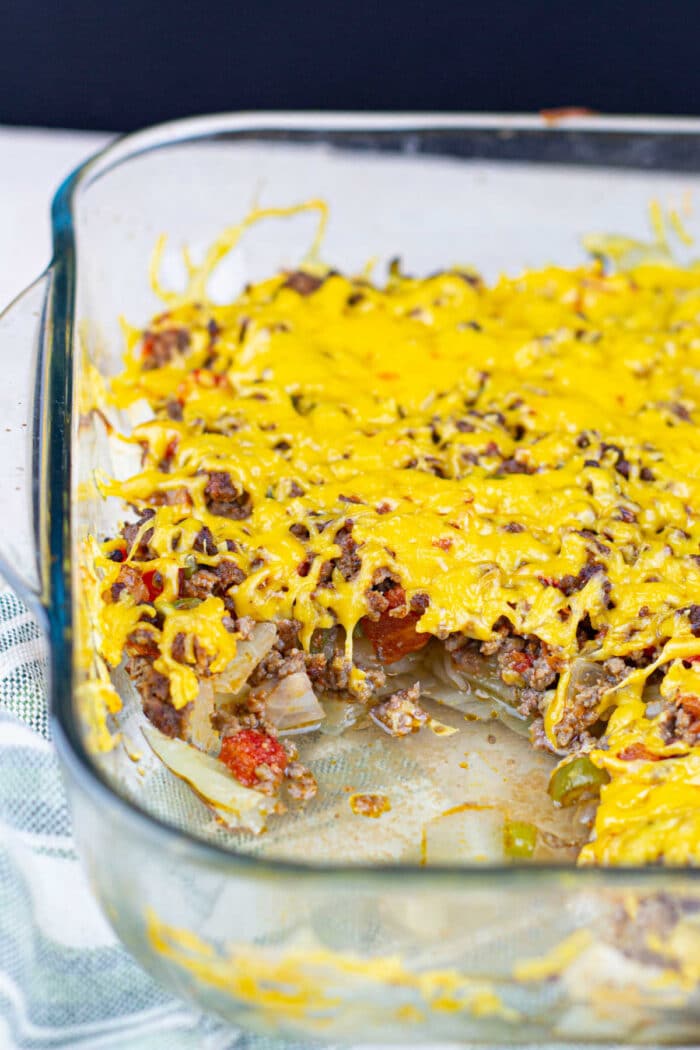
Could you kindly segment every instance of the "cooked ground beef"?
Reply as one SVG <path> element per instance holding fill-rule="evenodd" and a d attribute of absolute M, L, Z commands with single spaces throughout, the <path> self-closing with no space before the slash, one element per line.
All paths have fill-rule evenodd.
<path fill-rule="evenodd" d="M 351 581 L 359 572 L 361 567 L 361 561 L 357 553 L 358 545 L 352 536 L 353 521 L 348 520 L 344 526 L 335 534 L 335 542 L 341 547 L 341 555 L 337 562 L 337 567 L 340 573 L 347 582 Z"/>
<path fill-rule="evenodd" d="M 180 582 L 179 593 L 180 598 L 195 598 L 203 600 L 210 595 L 219 597 L 224 596 L 231 587 L 239 585 L 245 578 L 245 573 L 232 560 L 224 559 L 215 566 L 200 566 L 189 576 L 183 575 Z M 236 609 L 229 609 L 231 613 Z"/>
<path fill-rule="evenodd" d="M 274 648 L 258 665 L 249 678 L 249 684 L 254 687 L 270 680 L 278 680 L 292 674 L 305 670 L 306 662 L 304 651 L 296 649 L 290 650 L 288 654 L 284 656 Z"/>
<path fill-rule="evenodd" d="M 336 533 L 334 538 L 335 542 L 341 549 L 340 555 L 323 563 L 319 572 L 318 581 L 318 587 L 326 587 L 332 584 L 333 571 L 337 568 L 342 577 L 348 582 L 355 578 L 361 569 L 361 560 L 357 552 L 359 546 L 352 536 L 353 523 L 352 519 L 348 519 L 345 523 Z"/>
<path fill-rule="evenodd" d="M 142 352 L 143 370 L 152 370 L 163 366 L 171 361 L 175 355 L 184 353 L 190 345 L 190 335 L 188 330 L 184 328 L 172 328 L 156 332 L 146 331 L 144 334 Z"/>
<path fill-rule="evenodd" d="M 553 748 L 546 734 L 542 717 L 536 717 L 530 727 L 530 740 L 533 747 L 537 750 L 541 750 L 553 753 Z"/>
<path fill-rule="evenodd" d="M 400 581 L 387 567 L 375 570 L 372 579 L 372 586 L 365 593 L 368 606 L 370 619 L 376 620 L 391 607 L 387 593 L 400 587 Z M 418 606 L 414 611 L 419 611 Z"/>
<path fill-rule="evenodd" d="M 549 586 L 555 587 L 561 591 L 567 597 L 581 590 L 589 581 L 594 576 L 604 571 L 604 567 L 601 563 L 591 560 L 582 568 L 576 576 L 568 574 L 558 579 L 543 578 L 542 582 Z"/>
<path fill-rule="evenodd" d="M 521 638 L 513 637 L 504 641 L 497 651 L 497 658 L 499 670 L 504 683 L 541 692 L 550 687 L 559 676 L 555 661 L 545 646 L 541 642 L 527 641 Z"/>
<path fill-rule="evenodd" d="M 681 742 L 690 746 L 700 743 L 700 698 L 695 696 L 682 696 L 667 704 L 661 720 L 661 733 L 666 744 Z"/>
<path fill-rule="evenodd" d="M 138 545 L 134 548 L 140 531 L 148 520 L 154 517 L 155 513 L 154 509 L 148 508 L 142 512 L 139 518 L 134 522 L 125 524 L 120 532 L 127 544 L 127 551 L 135 560 L 142 561 L 150 560 L 156 556 L 149 546 L 150 541 L 153 536 L 153 528 L 146 529 L 141 536 Z"/>
<path fill-rule="evenodd" d="M 228 518 L 232 520 L 243 520 L 251 516 L 252 510 L 252 500 L 248 493 L 237 488 L 233 482 L 229 473 L 222 471 L 213 471 L 208 474 L 209 479 L 205 488 L 204 494 L 208 509 L 212 514 Z"/>
<path fill-rule="evenodd" d="M 555 728 L 556 741 L 559 747 L 570 750 L 590 744 L 595 739 L 588 731 L 598 720 L 598 707 L 602 694 L 620 681 L 630 672 L 626 662 L 617 656 L 599 665 L 595 674 L 591 672 L 576 682 L 576 668 L 573 673 L 565 710 L 560 721 Z"/>
<path fill-rule="evenodd" d="M 534 688 L 525 688 L 520 692 L 519 699 L 518 710 L 523 716 L 528 717 L 536 716 L 539 714 L 544 714 L 547 699 L 545 693 Z"/>
<path fill-rule="evenodd" d="M 245 580 L 246 576 L 242 569 L 234 562 L 229 559 L 223 559 L 215 566 L 214 571 L 218 578 L 219 583 L 219 587 L 222 592 L 228 591 L 231 587 L 240 585 Z"/>
<path fill-rule="evenodd" d="M 310 532 L 307 526 L 301 523 L 293 523 L 289 528 L 290 533 L 303 542 L 307 542 L 310 538 Z"/>
<path fill-rule="evenodd" d="M 416 683 L 408 689 L 397 691 L 388 699 L 373 707 L 370 712 L 372 719 L 393 736 L 400 737 L 416 732 L 424 725 L 428 718 L 428 714 L 418 703 L 420 692 L 420 686 Z"/>
<path fill-rule="evenodd" d="M 187 635 L 183 632 L 178 632 L 175 636 L 171 648 L 171 655 L 178 663 L 186 663 L 187 661 L 186 645 L 187 641 Z"/>
<path fill-rule="evenodd" d="M 183 421 L 183 407 L 180 401 L 175 399 L 169 399 L 166 404 L 165 409 L 168 418 L 174 421 Z"/>
<path fill-rule="evenodd" d="M 270 736 L 276 737 L 277 731 L 273 725 L 264 719 L 266 699 L 259 693 L 254 691 L 238 702 L 217 708 L 211 718 L 212 727 L 221 734 L 222 738 L 234 735 L 244 729 L 253 729 L 261 731 Z"/>
<path fill-rule="evenodd" d="M 159 489 L 151 494 L 148 501 L 153 507 L 168 506 L 179 506 L 192 507 L 192 500 L 189 491 L 186 486 L 178 486 L 177 488 L 165 489 Z"/>
<path fill-rule="evenodd" d="M 173 738 L 182 736 L 186 708 L 176 710 L 170 703 L 153 698 L 149 696 L 142 700 L 144 713 L 151 723 L 165 735 Z"/>
<path fill-rule="evenodd" d="M 329 658 L 325 653 L 306 654 L 306 671 L 315 688 L 321 691 L 333 692 L 348 695 L 350 679 L 353 664 L 340 652 Z M 369 701 L 384 684 L 386 674 L 380 669 L 365 669 L 365 679 L 363 683 L 355 687 L 355 696 L 362 701 Z"/>
<path fill-rule="evenodd" d="M 153 658 L 149 656 L 132 655 L 126 663 L 126 670 L 140 694 L 145 715 L 161 732 L 170 737 L 181 736 L 186 708 L 177 711 L 170 702 L 170 690 L 168 678 L 153 668 Z"/>
<path fill-rule="evenodd" d="M 497 476 L 503 474 L 530 474 L 535 473 L 536 469 L 534 465 L 526 463 L 514 458 L 507 458 L 502 461 L 497 472 Z"/>
<path fill-rule="evenodd" d="M 410 604 L 411 611 L 418 613 L 422 616 L 428 608 L 430 604 L 430 598 L 426 593 L 420 592 L 411 597 Z"/>
<path fill-rule="evenodd" d="M 116 580 L 112 585 L 110 591 L 111 600 L 115 602 L 119 600 L 122 593 L 126 592 L 131 595 L 135 603 L 140 604 L 149 602 L 149 592 L 138 570 L 130 564 L 123 564 L 120 569 Z"/>
<path fill-rule="evenodd" d="M 502 679 L 513 691 L 513 703 L 521 714 L 535 719 L 530 729 L 534 747 L 552 750 L 545 735 L 541 716 L 545 713 L 551 689 L 555 687 L 563 667 L 560 658 L 538 639 L 513 637 L 510 624 L 501 624 L 496 638 L 480 643 L 460 635 L 452 635 L 444 643 L 456 666 L 467 674 L 477 676 L 484 673 L 483 659 L 495 660 Z M 557 746 L 568 751 L 592 745 L 598 738 L 591 729 L 599 721 L 598 708 L 602 694 L 625 677 L 631 671 L 630 662 L 615 657 L 599 665 L 588 663 L 578 677 L 573 677 L 565 711 L 555 730 Z M 654 655 L 645 652 L 643 664 L 650 663 Z M 682 715 L 680 724 L 686 724 Z"/>
<path fill-rule="evenodd" d="M 287 791 L 290 797 L 297 801 L 308 801 L 316 796 L 318 788 L 317 782 L 312 772 L 304 765 L 297 761 L 291 761 L 285 769 L 285 776 Z"/>
<path fill-rule="evenodd" d="M 276 647 L 282 652 L 286 652 L 293 648 L 298 648 L 299 644 L 299 632 L 302 625 L 300 621 L 293 619 L 285 619 L 276 621 L 277 637 Z"/>
<path fill-rule="evenodd" d="M 149 629 L 138 627 L 128 636 L 125 649 L 128 656 L 134 656 L 147 657 L 152 661 L 158 658 L 159 654 L 159 648 L 155 635 Z"/>
<path fill-rule="evenodd" d="M 193 542 L 193 550 L 205 554 L 209 556 L 213 556 L 217 554 L 217 547 L 210 529 L 206 526 L 202 526 L 195 538 Z"/>
<path fill-rule="evenodd" d="M 290 274 L 282 287 L 291 288 L 300 295 L 307 296 L 318 290 L 324 284 L 324 278 L 299 270 Z"/>
<path fill-rule="evenodd" d="M 205 599 L 219 588 L 219 578 L 214 570 L 203 567 L 196 570 L 189 578 L 185 577 L 181 580 L 179 591 L 180 597 L 185 598 L 190 598 Z"/>
<path fill-rule="evenodd" d="M 171 648 L 171 656 L 180 663 L 193 665 L 202 676 L 208 676 L 212 656 L 201 644 L 196 636 L 192 637 L 191 646 L 188 644 L 189 636 L 182 632 L 178 632 L 173 640 Z"/>

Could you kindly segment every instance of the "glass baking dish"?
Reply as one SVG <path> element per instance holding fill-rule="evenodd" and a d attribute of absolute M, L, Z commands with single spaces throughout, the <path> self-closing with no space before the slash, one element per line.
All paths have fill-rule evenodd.
<path fill-rule="evenodd" d="M 92 412 L 97 373 L 114 373 L 122 353 L 121 316 L 141 325 L 160 307 L 148 284 L 148 262 L 157 236 L 166 231 L 173 247 L 188 243 L 196 253 L 256 204 L 286 205 L 321 196 L 331 207 L 323 258 L 356 272 L 372 257 L 401 256 L 408 271 L 424 274 L 456 261 L 477 265 L 489 278 L 504 269 L 581 259 L 580 236 L 595 229 L 642 235 L 649 199 L 677 201 L 700 186 L 700 122 L 581 117 L 554 122 L 535 117 L 223 115 L 173 123 L 122 139 L 82 166 L 58 189 L 53 208 L 54 258 L 46 272 L 2 315 L 0 335 L 10 370 L 3 392 L 2 476 L 5 507 L 2 570 L 39 616 L 50 640 L 52 726 L 72 802 L 76 836 L 96 894 L 119 936 L 147 970 L 176 993 L 233 1023 L 283 1037 L 396 1043 L 454 1041 L 513 1044 L 578 1041 L 696 1044 L 700 1020 L 700 881 L 690 869 L 577 869 L 567 864 L 425 867 L 413 856 L 368 860 L 359 848 L 249 850 L 208 831 L 178 798 L 141 788 L 138 757 L 123 746 L 103 752 L 84 687 L 91 646 L 89 610 L 82 601 L 80 548 L 87 534 L 104 532 L 107 512 L 93 482 L 110 455 L 99 413 Z M 260 228 L 216 276 L 223 292 L 300 259 L 309 228 L 293 223 Z M 167 282 L 181 278 L 174 254 L 164 259 Z M 128 730 L 129 706 L 116 720 Z"/>

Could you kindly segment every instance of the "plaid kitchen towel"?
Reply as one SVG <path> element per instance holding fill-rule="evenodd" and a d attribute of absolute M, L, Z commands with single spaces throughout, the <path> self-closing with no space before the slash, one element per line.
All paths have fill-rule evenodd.
<path fill-rule="evenodd" d="M 153 982 L 122 948 L 95 904 L 74 848 L 69 814 L 58 764 L 51 745 L 45 697 L 44 644 L 35 620 L 10 590 L 0 589 L 0 1050 L 39 1050 L 43 1048 L 153 1050 L 281 1050 L 283 1044 L 239 1031 L 187 1009 Z"/>

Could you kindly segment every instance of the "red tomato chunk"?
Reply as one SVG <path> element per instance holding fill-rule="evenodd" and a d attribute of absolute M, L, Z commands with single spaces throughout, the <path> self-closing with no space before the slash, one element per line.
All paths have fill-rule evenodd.
<path fill-rule="evenodd" d="M 219 757 L 239 782 L 248 788 L 259 788 L 263 783 L 279 785 L 288 762 L 288 757 L 282 745 L 272 737 L 254 729 L 244 729 L 231 736 L 224 738 Z"/>

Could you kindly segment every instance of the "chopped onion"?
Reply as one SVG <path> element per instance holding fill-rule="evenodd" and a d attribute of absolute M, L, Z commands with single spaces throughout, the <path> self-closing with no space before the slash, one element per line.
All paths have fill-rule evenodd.
<path fill-rule="evenodd" d="M 367 708 L 361 702 L 327 697 L 323 697 L 323 706 L 325 718 L 320 727 L 321 734 L 332 736 L 340 736 L 359 722 L 367 713 Z"/>
<path fill-rule="evenodd" d="M 465 677 L 456 666 L 449 651 L 442 649 L 440 656 L 439 665 L 436 669 L 439 677 L 443 677 L 448 684 L 452 684 L 459 690 L 467 694 L 471 693 L 471 686 Z"/>
<path fill-rule="evenodd" d="M 197 695 L 187 711 L 186 726 L 186 737 L 189 742 L 202 751 L 211 752 L 218 751 L 220 743 L 220 734 L 215 731 L 211 723 L 211 716 L 216 711 L 214 692 L 214 688 L 210 679 L 201 679 L 199 683 L 199 690 Z"/>
<path fill-rule="evenodd" d="M 453 864 L 498 863 L 504 861 L 504 817 L 498 810 L 464 804 L 430 821 L 425 826 L 425 859 L 428 864 Z"/>
<path fill-rule="evenodd" d="M 273 647 L 277 633 L 274 624 L 270 622 L 265 622 L 254 625 L 250 637 L 237 643 L 236 656 L 222 672 L 211 678 L 216 693 L 224 692 L 234 694 L 238 693 L 254 669 Z"/>
<path fill-rule="evenodd" d="M 236 780 L 222 763 L 180 739 L 167 737 L 151 725 L 143 728 L 144 736 L 157 756 L 172 773 L 189 784 L 205 803 L 211 807 L 217 817 L 231 830 L 247 830 L 258 833 L 265 828 L 266 818 L 277 806 L 276 799 L 253 789 L 245 787 Z"/>
<path fill-rule="evenodd" d="M 317 729 L 325 716 L 325 712 L 314 694 L 311 683 L 306 673 L 302 671 L 291 674 L 280 680 L 266 696 L 265 717 L 277 728 L 281 735 L 311 731 Z"/>
<path fill-rule="evenodd" d="M 449 652 L 437 650 L 434 658 L 429 665 L 439 684 L 435 688 L 426 682 L 423 692 L 449 707 L 462 711 L 474 709 L 474 701 L 489 702 L 497 709 L 501 720 L 520 735 L 527 735 L 530 720 L 521 714 L 514 705 L 516 690 L 502 681 L 496 657 L 475 656 L 475 671 L 466 672 L 456 667 Z"/>
<path fill-rule="evenodd" d="M 477 668 L 474 672 L 461 670 L 461 673 L 476 697 L 482 699 L 499 701 L 513 708 L 516 693 L 514 688 L 506 684 L 501 677 L 497 658 L 494 656 L 490 657 L 478 656 L 477 661 Z"/>
<path fill-rule="evenodd" d="M 566 695 L 566 704 L 574 700 L 581 689 L 593 687 L 599 685 L 606 675 L 601 663 L 582 658 L 577 658 L 572 662 L 571 673 Z"/>

